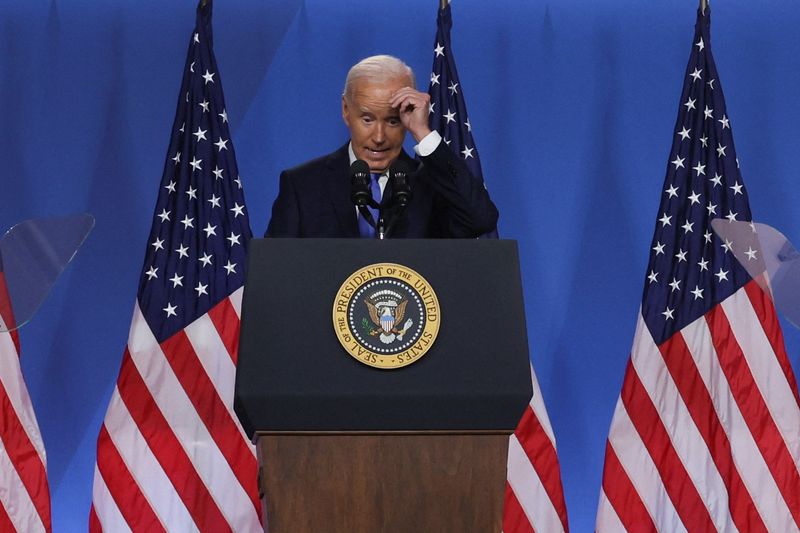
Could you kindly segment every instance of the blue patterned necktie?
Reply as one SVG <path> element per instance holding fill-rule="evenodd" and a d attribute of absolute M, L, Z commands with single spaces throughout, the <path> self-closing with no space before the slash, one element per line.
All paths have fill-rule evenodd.
<path fill-rule="evenodd" d="M 359 214 L 358 219 L 360 238 L 375 238 L 375 229 L 368 223 L 364 217 Z M 371 185 L 370 187 L 373 199 L 379 204 L 381 200 L 381 194 L 380 185 L 378 180 L 382 174 L 371 173 Z M 377 223 L 379 214 L 379 210 L 371 207 L 366 207 L 373 216 L 373 220 Z"/>

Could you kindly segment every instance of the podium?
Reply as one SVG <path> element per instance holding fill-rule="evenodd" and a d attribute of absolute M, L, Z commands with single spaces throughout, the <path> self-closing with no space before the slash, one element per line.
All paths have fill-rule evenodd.
<path fill-rule="evenodd" d="M 252 239 L 244 297 L 234 408 L 246 432 L 257 443 L 262 499 L 269 532 L 499 532 L 501 527 L 508 440 L 531 397 L 531 381 L 517 248 L 514 241 L 480 240 Z M 337 338 L 333 320 L 335 304 L 346 279 L 370 264 L 400 264 L 420 274 L 437 294 L 440 328 L 428 352 L 411 364 L 393 369 L 374 368 L 350 355 Z"/>

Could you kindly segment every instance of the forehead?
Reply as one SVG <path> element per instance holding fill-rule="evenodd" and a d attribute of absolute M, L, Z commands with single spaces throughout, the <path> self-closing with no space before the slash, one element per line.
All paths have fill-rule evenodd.
<path fill-rule="evenodd" d="M 377 81 L 365 78 L 360 79 L 353 81 L 351 96 L 351 103 L 354 108 L 365 110 L 391 109 L 390 102 L 392 97 L 397 90 L 411 85 L 410 79 L 405 78 L 396 78 L 383 81 Z"/>

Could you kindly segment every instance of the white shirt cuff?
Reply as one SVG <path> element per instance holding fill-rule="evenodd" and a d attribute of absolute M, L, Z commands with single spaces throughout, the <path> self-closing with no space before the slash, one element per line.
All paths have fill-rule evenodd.
<path fill-rule="evenodd" d="M 437 131 L 433 130 L 418 143 L 414 148 L 415 152 L 420 156 L 424 157 L 429 155 L 434 152 L 441 142 L 443 140 Z"/>

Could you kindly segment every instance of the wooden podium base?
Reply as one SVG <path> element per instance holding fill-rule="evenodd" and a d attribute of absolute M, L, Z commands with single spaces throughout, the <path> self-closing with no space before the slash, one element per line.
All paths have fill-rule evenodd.
<path fill-rule="evenodd" d="M 257 445 L 263 493 L 262 501 L 270 533 L 411 533 L 415 532 L 458 533 L 501 532 L 509 433 L 404 433 L 356 434 L 326 433 L 259 434 Z"/>

